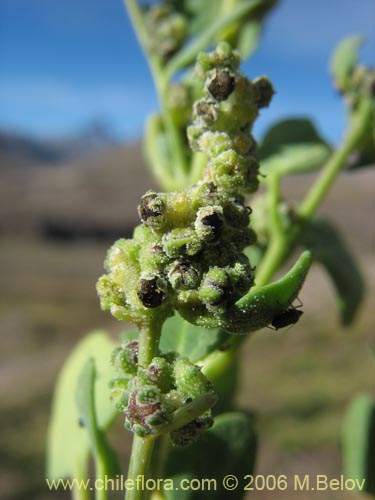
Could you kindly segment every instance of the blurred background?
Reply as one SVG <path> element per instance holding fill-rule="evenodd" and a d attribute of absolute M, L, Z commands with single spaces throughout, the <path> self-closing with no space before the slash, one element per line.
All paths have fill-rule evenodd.
<path fill-rule="evenodd" d="M 121 0 L 67 0 L 59 3 L 48 0 L 0 0 L 0 322 L 1 338 L 0 361 L 0 497 L 7 500 L 51 498 L 44 484 L 45 439 L 53 387 L 62 363 L 79 338 L 92 329 L 105 328 L 115 335 L 123 327 L 100 308 L 94 287 L 108 247 L 117 237 L 129 237 L 138 220 L 136 207 L 142 194 L 150 187 L 156 187 L 144 163 L 140 143 L 144 120 L 158 105 L 145 60 L 140 51 Z M 369 169 L 343 174 L 322 209 L 335 220 L 360 264 L 367 286 L 367 295 L 354 326 L 344 331 L 340 326 L 332 286 L 319 267 L 315 266 L 301 296 L 306 314 L 295 327 L 282 334 L 266 330 L 256 333 L 244 349 L 241 384 L 237 398 L 239 406 L 256 411 L 261 440 L 258 473 L 273 474 L 327 474 L 336 478 L 340 473 L 340 428 L 345 408 L 354 393 L 369 390 L 374 392 L 375 364 L 369 348 L 374 339 L 375 260 L 374 249 L 374 171 Z M 375 64 L 374 0 L 317 0 L 313 2 L 283 0 L 267 19 L 261 43 L 253 58 L 243 66 L 249 77 L 268 74 L 278 92 L 270 108 L 263 111 L 255 131 L 258 139 L 273 121 L 290 116 L 309 116 L 325 138 L 335 144 L 340 141 L 345 125 L 342 102 L 333 89 L 327 66 L 331 52 L 338 41 L 348 34 L 363 34 L 368 41 L 361 52 L 365 63 Z M 312 180 L 310 175 L 291 179 L 284 186 L 285 195 L 298 201 Z M 130 442 L 128 434 L 121 433 L 116 445 L 127 454 Z M 356 498 L 355 494 L 326 493 L 323 498 Z M 301 493 L 289 491 L 277 498 L 301 498 Z M 276 498 L 272 492 L 260 492 L 257 499 Z M 318 494 L 311 493 L 303 498 L 315 498 Z"/>

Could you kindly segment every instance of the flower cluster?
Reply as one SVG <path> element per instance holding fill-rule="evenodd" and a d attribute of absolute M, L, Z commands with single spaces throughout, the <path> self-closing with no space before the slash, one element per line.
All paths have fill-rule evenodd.
<path fill-rule="evenodd" d="M 110 250 L 106 262 L 107 273 L 97 283 L 103 309 L 110 309 L 114 317 L 141 325 L 152 318 L 163 320 L 175 309 L 193 323 L 198 313 L 201 322 L 210 317 L 223 318 L 228 308 L 246 294 L 254 283 L 253 268 L 242 250 L 255 242 L 255 234 L 249 227 L 251 209 L 245 205 L 245 195 L 256 190 L 258 185 L 258 160 L 255 141 L 251 135 L 251 129 L 261 107 L 268 105 L 274 91 L 267 78 L 262 77 L 252 82 L 239 71 L 239 56 L 223 41 L 213 53 L 199 55 L 195 73 L 202 83 L 203 95 L 194 105 L 192 124 L 188 129 L 188 137 L 191 148 L 207 155 L 207 166 L 202 180 L 189 189 L 180 192 L 160 193 L 150 191 L 144 195 L 138 208 L 142 224 L 135 229 L 133 240 L 119 240 Z"/>
<path fill-rule="evenodd" d="M 147 30 L 149 34 L 150 51 L 157 54 L 162 61 L 166 61 L 177 52 L 183 43 L 187 35 L 187 21 L 185 17 L 174 9 L 170 3 L 163 2 L 158 4 L 149 6 L 145 14 L 145 19 Z"/>
<path fill-rule="evenodd" d="M 207 428 L 211 426 L 213 421 L 209 410 L 181 427 L 173 428 L 172 424 L 176 410 L 194 401 L 197 397 L 209 394 L 214 396 L 213 386 L 202 373 L 200 368 L 177 354 L 171 353 L 154 357 L 148 367 L 138 367 L 138 341 L 131 341 L 113 350 L 112 362 L 115 367 L 119 377 L 110 382 L 111 398 L 118 409 L 125 413 L 125 426 L 137 435 L 143 437 L 162 433 L 168 424 L 173 429 L 170 433 L 170 438 L 173 444 L 180 446 L 188 444 L 193 441 Z"/>

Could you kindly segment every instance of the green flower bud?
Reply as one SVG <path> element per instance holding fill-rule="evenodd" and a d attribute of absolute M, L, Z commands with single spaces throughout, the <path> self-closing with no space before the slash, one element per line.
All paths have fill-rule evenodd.
<path fill-rule="evenodd" d="M 193 364 L 185 358 L 179 357 L 174 364 L 174 370 L 175 384 L 178 391 L 186 398 L 194 398 L 209 391 L 212 391 L 212 385 L 201 371 L 200 367 Z"/>
<path fill-rule="evenodd" d="M 113 365 L 116 369 L 121 375 L 135 375 L 137 371 L 138 359 L 138 341 L 134 340 L 120 347 L 115 348 L 112 354 L 111 360 Z"/>
<path fill-rule="evenodd" d="M 158 388 L 163 394 L 169 391 L 172 387 L 173 382 L 172 377 L 172 370 L 170 365 L 165 358 L 161 357 L 155 357 L 147 368 L 139 369 L 138 374 L 139 379 L 143 385 L 151 385 Z"/>
<path fill-rule="evenodd" d="M 140 389 L 139 390 L 137 394 L 137 404 L 142 405 L 148 405 L 158 403 L 162 402 L 161 401 L 161 396 L 160 392 L 158 388 L 154 386 L 145 386 Z"/>
<path fill-rule="evenodd" d="M 232 282 L 226 270 L 218 267 L 212 267 L 206 274 L 202 282 L 202 284 L 199 290 L 199 295 L 204 303 L 208 306 L 221 306 L 233 303 L 233 295 L 234 291 Z"/>
<path fill-rule="evenodd" d="M 170 270 L 168 274 L 168 278 L 171 285 L 174 290 L 189 289 L 193 289 L 197 287 L 200 281 L 200 274 L 199 270 L 190 263 L 186 262 L 175 261 L 172 265 Z"/>
<path fill-rule="evenodd" d="M 180 257 L 189 256 L 193 256 L 201 250 L 202 245 L 200 240 L 197 234 L 194 230 L 190 228 L 184 229 L 175 229 L 166 234 L 163 238 L 163 247 L 165 252 L 170 258 L 175 259 Z"/>
<path fill-rule="evenodd" d="M 129 387 L 131 379 L 123 377 L 124 378 L 119 378 L 111 380 L 109 384 L 110 394 L 110 400 L 115 404 L 116 408 L 120 411 L 124 411 L 128 403 L 129 395 Z"/>

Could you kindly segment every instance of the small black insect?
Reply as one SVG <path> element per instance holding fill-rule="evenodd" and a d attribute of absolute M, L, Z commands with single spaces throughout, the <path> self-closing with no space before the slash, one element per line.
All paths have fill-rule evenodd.
<path fill-rule="evenodd" d="M 302 302 L 297 306 L 293 306 L 277 314 L 272 320 L 270 325 L 276 330 L 292 325 L 296 324 L 299 320 L 303 313 L 302 311 L 297 308 L 302 307 Z"/>

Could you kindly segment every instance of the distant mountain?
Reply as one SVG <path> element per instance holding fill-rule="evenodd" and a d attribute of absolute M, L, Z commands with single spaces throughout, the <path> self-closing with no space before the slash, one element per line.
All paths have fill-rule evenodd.
<path fill-rule="evenodd" d="M 49 165 L 53 166 L 62 164 L 67 161 L 74 160 L 82 157 L 111 149 L 118 146 L 118 142 L 108 125 L 100 121 L 95 121 L 74 135 L 43 139 L 37 139 L 20 133 L 0 130 L 0 168 L 27 167 Z"/>

